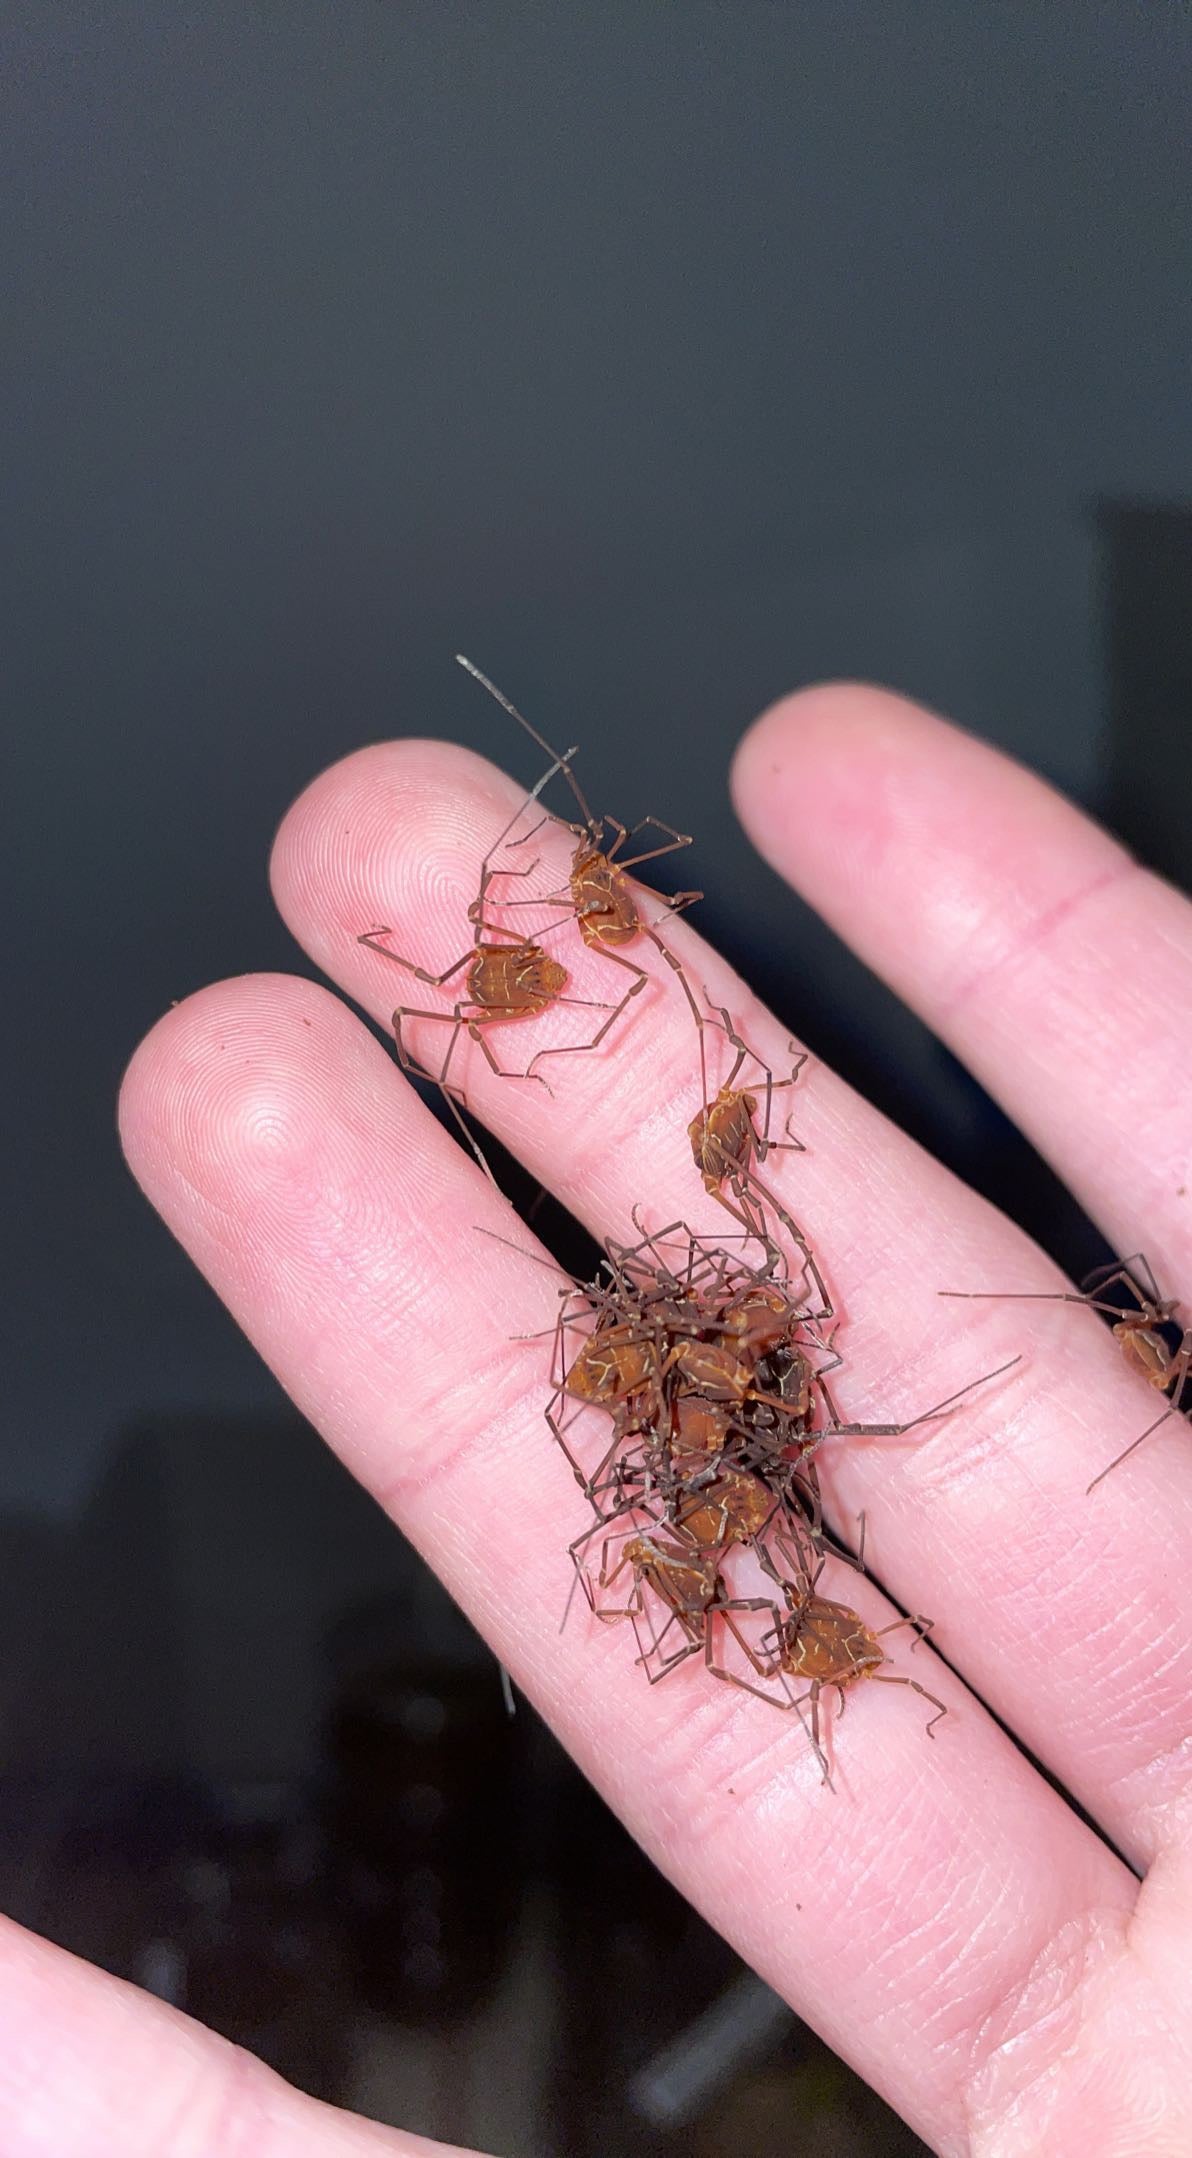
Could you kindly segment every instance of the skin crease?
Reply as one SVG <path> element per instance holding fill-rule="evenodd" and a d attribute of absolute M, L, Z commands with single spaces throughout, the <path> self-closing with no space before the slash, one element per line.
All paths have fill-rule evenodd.
<path fill-rule="evenodd" d="M 1190 2082 L 1192 1447 L 1176 1419 L 1090 1501 L 1084 1485 L 1153 1411 L 1154 1398 L 1087 1314 L 1057 1306 L 940 1306 L 938 1286 L 1050 1288 L 1056 1273 L 1031 1244 L 813 1062 L 795 1096 L 806 1155 L 769 1164 L 781 1195 L 807 1227 L 845 1312 L 846 1415 L 906 1419 L 1020 1350 L 1025 1362 L 944 1420 L 897 1441 L 842 1441 L 824 1476 L 838 1521 L 868 1506 L 871 1558 L 890 1588 L 934 1617 L 954 1675 L 924 1646 L 909 1669 L 952 1710 L 928 1743 L 918 1700 L 902 1687 L 859 1687 L 832 1739 L 838 1789 L 827 1793 L 788 1722 L 760 1703 L 685 1675 L 646 1690 L 617 1629 L 559 1621 L 577 1494 L 540 1426 L 541 1366 L 514 1336 L 551 1321 L 556 1286 L 525 1258 L 476 1236 L 485 1225 L 535 1246 L 340 1001 L 304 980 L 253 976 L 205 990 L 165 1016 L 134 1057 L 121 1100 L 121 1129 L 133 1173 L 303 1409 L 414 1539 L 650 1853 L 756 1966 L 943 2152 L 1001 2158 L 1040 2153 L 1185 2153 L 1192 2145 Z M 1030 775 L 899 699 L 846 686 L 787 700 L 745 738 L 733 775 L 738 810 L 765 853 L 939 1027 L 1045 1148 L 1122 1250 L 1147 1249 L 1167 1286 L 1188 1278 L 1187 1142 L 1175 1089 L 1192 957 L 1190 909 Z M 5 2158 L 189 2158 L 425 2151 L 432 2146 L 327 2112 L 172 2012 L 8 1927 L 0 1933 L 0 2094 Z M 385 920 L 428 966 L 453 957 L 476 863 L 516 792 L 478 758 L 417 740 L 361 752 L 319 778 L 285 818 L 272 863 L 278 905 L 304 947 L 351 996 L 384 1019 L 411 979 L 354 944 L 357 930 Z M 697 1063 L 675 986 L 647 952 L 651 986 L 597 1055 L 548 1059 L 552 1091 L 488 1075 L 470 1046 L 459 1067 L 484 1118 L 598 1231 L 626 1235 L 631 1200 L 649 1192 L 651 1220 L 724 1226 L 684 1153 Z M 682 922 L 665 929 L 674 951 L 778 1068 L 787 1038 Z M 1044 1781 L 965 1689 L 967 1677 L 1146 1875 L 1142 1884 Z M 608 995 L 602 963 L 569 927 L 557 942 L 581 995 Z M 895 1614 L 866 1584 L 847 1595 L 873 1627 Z M 533 1047 L 572 1037 L 554 1012 L 530 1024 Z M 463 1369 L 438 1353 L 446 1329 L 473 1344 Z M 1159 942 L 1162 967 L 1129 965 Z"/>

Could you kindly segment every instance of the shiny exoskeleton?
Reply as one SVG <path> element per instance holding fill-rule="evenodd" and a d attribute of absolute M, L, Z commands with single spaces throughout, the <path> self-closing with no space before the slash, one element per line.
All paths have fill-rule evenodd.
<path fill-rule="evenodd" d="M 941 1291 L 942 1296 L 972 1300 L 1063 1302 L 1082 1305 L 1109 1319 L 1113 1335 L 1128 1366 L 1157 1391 L 1169 1396 L 1167 1407 L 1088 1484 L 1089 1494 L 1175 1414 L 1185 1413 L 1186 1397 L 1192 1395 L 1192 1329 L 1179 1327 L 1179 1300 L 1161 1297 L 1151 1268 L 1143 1253 L 1136 1253 L 1128 1260 L 1096 1269 L 1078 1290 L 1049 1292 Z M 1110 1291 L 1118 1287 L 1135 1300 L 1133 1310 L 1108 1300 Z M 1173 1344 L 1164 1330 L 1179 1330 L 1179 1341 Z"/>

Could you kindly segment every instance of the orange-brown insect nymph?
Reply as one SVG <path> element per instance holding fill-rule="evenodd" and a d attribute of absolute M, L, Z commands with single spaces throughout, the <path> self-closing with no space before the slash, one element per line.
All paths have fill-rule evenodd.
<path fill-rule="evenodd" d="M 1127 1364 L 1153 1388 L 1170 1396 L 1167 1407 L 1089 1483 L 1086 1496 L 1173 1416 L 1185 1412 L 1185 1399 L 1192 1387 L 1192 1329 L 1181 1328 L 1179 1341 L 1173 1345 L 1162 1330 L 1179 1328 L 1179 1300 L 1161 1297 L 1146 1255 L 1137 1252 L 1130 1259 L 1093 1270 L 1079 1290 L 1047 1292 L 978 1292 L 940 1291 L 941 1295 L 954 1299 L 1059 1302 L 1079 1304 L 1110 1319 L 1112 1333 Z M 1108 1300 L 1109 1291 L 1119 1287 L 1135 1301 L 1132 1310 Z"/>
<path fill-rule="evenodd" d="M 570 787 L 581 818 L 567 826 L 575 841 L 567 887 L 532 899 L 502 899 L 501 907 L 567 904 L 585 942 L 633 977 L 613 1017 L 644 988 L 650 976 L 620 950 L 644 937 L 651 941 L 678 979 L 697 1028 L 707 1024 L 682 965 L 643 912 L 641 901 L 629 882 L 629 872 L 691 845 L 690 838 L 650 814 L 629 829 L 616 818 L 594 815 L 569 763 L 574 750 L 560 756 L 496 685 L 463 655 L 457 655 L 458 661 L 554 761 L 550 773 L 559 773 Z M 674 915 L 698 900 L 703 894 L 692 890 L 674 895 L 649 894 Z M 609 1019 L 591 1044 L 555 1045 L 539 1051 L 533 1061 L 595 1047 L 613 1022 Z M 649 830 L 661 834 L 661 843 L 625 857 L 621 852 L 639 833 Z M 522 875 L 521 871 L 497 871 L 495 875 Z"/>

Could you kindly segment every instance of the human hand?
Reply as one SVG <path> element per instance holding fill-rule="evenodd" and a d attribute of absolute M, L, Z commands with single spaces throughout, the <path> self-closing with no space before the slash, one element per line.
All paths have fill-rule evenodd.
<path fill-rule="evenodd" d="M 1192 1965 L 1192 1447 L 1176 1419 L 1089 1499 L 1085 1488 L 1156 1406 L 1094 1318 L 1059 1305 L 943 1304 L 940 1288 L 1052 1289 L 1063 1284 L 1030 1241 L 814 1062 L 799 1082 L 798 1130 L 809 1151 L 768 1171 L 808 1231 L 844 1314 L 846 1413 L 908 1417 L 1023 1349 L 1021 1367 L 894 1451 L 850 1439 L 818 1457 L 835 1518 L 867 1510 L 874 1561 L 905 1606 L 930 1612 L 953 1673 L 920 1648 L 914 1666 L 951 1710 L 931 1744 L 904 1689 L 860 1688 L 837 1743 L 833 1793 L 793 1720 L 689 1667 L 649 1689 L 617 1629 L 560 1620 L 577 1494 L 542 1425 L 544 1351 L 512 1339 L 554 1322 L 551 1278 L 478 1228 L 535 1244 L 338 998 L 300 979 L 252 976 L 205 990 L 165 1016 L 136 1054 L 121 1099 L 122 1132 L 134 1174 L 306 1414 L 416 1543 L 645 1848 L 763 1976 L 941 2151 L 1001 2158 L 1044 2152 L 1185 2153 L 1192 2145 L 1187 2006 Z M 847 687 L 806 693 L 769 713 L 742 745 L 734 779 L 741 816 L 765 854 L 952 1045 L 1049 1157 L 1119 1250 L 1146 1249 L 1165 1285 L 1191 1271 L 1186 1084 L 1192 999 L 1192 911 L 1070 807 L 1008 761 L 895 698 Z M 10 1928 L 0 1958 L 0 2027 L 11 2157 L 199 2158 L 242 2148 L 300 2158 L 430 2149 L 302 2099 L 193 2025 Z M 518 795 L 512 783 L 460 749 L 411 740 L 362 751 L 319 778 L 285 818 L 272 863 L 280 910 L 313 959 L 376 1017 L 389 1017 L 393 972 L 354 941 L 362 924 L 389 921 L 429 964 L 451 956 L 484 850 Z M 700 1204 L 685 1135 L 695 1089 L 690 1023 L 660 965 L 658 986 L 599 1053 L 557 1060 L 546 1090 L 494 1078 L 470 1049 L 459 1070 L 483 1120 L 599 1235 L 628 1235 L 631 1204 L 718 1231 L 717 1208 Z M 673 947 L 777 1067 L 787 1039 L 683 922 Z M 978 1703 L 978 1693 L 1145 1877 L 1144 1883 L 1085 1825 Z M 565 955 L 583 994 L 601 996 L 601 958 L 572 940 Z M 849 1598 L 871 1619 L 882 1599 L 850 1581 Z"/>

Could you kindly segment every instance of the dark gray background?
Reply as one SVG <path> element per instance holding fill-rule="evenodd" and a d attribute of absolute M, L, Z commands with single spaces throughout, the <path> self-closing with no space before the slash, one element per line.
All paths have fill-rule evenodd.
<path fill-rule="evenodd" d="M 868 674 L 935 702 L 1111 813 L 1119 797 L 1145 847 L 1149 814 L 1178 872 L 1188 771 L 1189 406 L 1188 15 L 1178 5 L 714 4 L 112 6 L 76 3 L 5 11 L 3 605 L 7 776 L 6 1333 L 0 1504 L 36 1552 L 43 1525 L 73 1520 L 145 1420 L 272 1412 L 276 1388 L 130 1184 L 113 1138 L 114 1092 L 135 1040 L 169 1002 L 218 974 L 302 963 L 271 911 L 263 875 L 272 830 L 291 795 L 329 758 L 393 730 L 456 735 L 534 772 L 503 718 L 450 663 L 465 648 L 555 737 L 580 740 L 592 792 L 634 817 L 650 809 L 695 832 L 705 920 L 812 1042 L 983 1181 L 1011 1143 L 976 1091 L 753 860 L 728 810 L 723 777 L 738 731 L 776 693 L 824 673 Z M 1024 1215 L 1046 1233 L 1050 1190 L 1019 1156 Z M 285 1503 L 324 1507 L 322 1474 L 309 1464 Z M 298 1569 L 320 1611 L 335 1583 Z"/>

